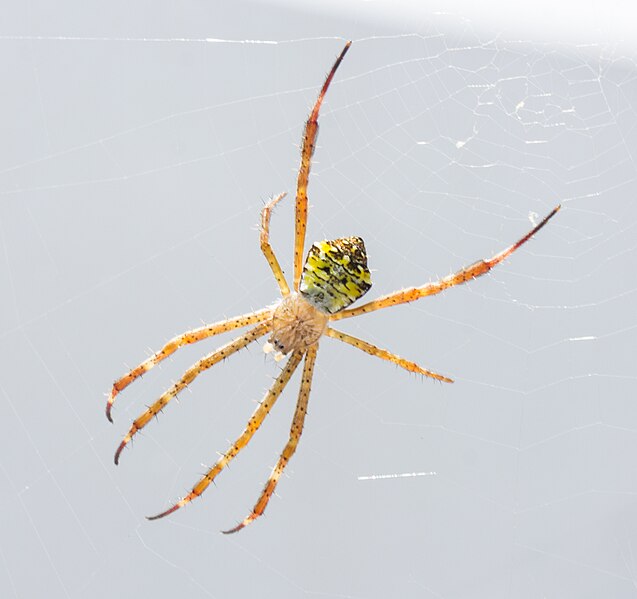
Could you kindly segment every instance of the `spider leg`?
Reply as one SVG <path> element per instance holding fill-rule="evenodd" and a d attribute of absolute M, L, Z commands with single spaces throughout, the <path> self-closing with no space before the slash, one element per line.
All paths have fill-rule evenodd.
<path fill-rule="evenodd" d="M 121 442 L 115 454 L 114 461 L 118 465 L 120 455 L 125 446 L 130 442 L 134 435 L 146 426 L 150 420 L 160 412 L 169 402 L 201 373 L 238 351 L 270 331 L 272 324 L 268 321 L 260 324 L 253 328 L 243 335 L 231 341 L 198 361 L 186 371 L 179 381 L 173 384 L 171 388 L 164 393 L 134 421 L 129 431 Z"/>
<path fill-rule="evenodd" d="M 228 319 L 188 331 L 172 339 L 160 350 L 116 381 L 114 383 L 106 403 L 106 417 L 112 423 L 111 411 L 115 398 L 119 393 L 134 381 L 156 365 L 171 355 L 182 346 L 194 343 L 209 337 L 252 324 L 258 323 L 268 318 L 271 314 L 271 308 L 261 310 Z"/>
<path fill-rule="evenodd" d="M 310 394 L 313 372 L 318 346 L 317 342 L 307 350 L 299 395 L 288 441 L 261 494 L 251 513 L 242 522 L 232 529 L 223 532 L 228 534 L 237 532 L 263 514 L 280 478 L 287 464 L 294 454 L 302 433 Z"/>
<path fill-rule="evenodd" d="M 440 374 L 425 369 L 416 364 L 386 350 L 377 347 L 365 341 L 329 327 L 325 330 L 325 334 L 333 338 L 349 344 L 369 354 L 391 362 L 411 372 L 417 373 L 443 382 L 452 383 L 453 380 Z"/>
<path fill-rule="evenodd" d="M 295 213 L 294 275 L 294 289 L 298 292 L 302 269 L 307 220 L 307 189 L 312 157 L 315 149 L 315 144 L 318 132 L 318 118 L 321 105 L 335 73 L 348 50 L 352 41 L 348 41 L 335 62 L 324 83 L 311 113 L 306 123 L 302 143 L 301 162 L 298 174 Z"/>
<path fill-rule="evenodd" d="M 489 259 L 479 261 L 437 281 L 428 283 L 422 286 L 404 289 L 384 296 L 355 308 L 343 310 L 331 316 L 332 321 L 375 311 L 387 307 L 414 301 L 426 296 L 438 294 L 446 289 L 469 281 L 485 274 L 508 257 L 532 237 L 560 210 L 561 206 L 558 205 L 533 229 L 515 243 Z"/>
<path fill-rule="evenodd" d="M 235 442 L 205 475 L 195 484 L 190 493 L 164 512 L 148 517 L 149 520 L 156 520 L 174 512 L 202 494 L 215 478 L 242 449 L 246 446 L 263 422 L 301 361 L 304 351 L 295 350 L 262 401 L 258 406 L 251 417 L 244 431 Z"/>
<path fill-rule="evenodd" d="M 291 292 L 279 263 L 273 250 L 269 242 L 269 230 L 271 213 L 274 207 L 287 193 L 283 192 L 268 202 L 261 211 L 261 222 L 260 245 L 262 251 L 268 262 L 281 291 L 282 296 L 287 296 Z"/>

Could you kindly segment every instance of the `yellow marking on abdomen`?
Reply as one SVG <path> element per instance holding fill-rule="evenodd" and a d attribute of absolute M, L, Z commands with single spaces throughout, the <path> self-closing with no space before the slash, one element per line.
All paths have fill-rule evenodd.
<path fill-rule="evenodd" d="M 365 294 L 371 287 L 371 276 L 367 266 L 367 258 L 363 240 L 357 236 L 332 240 L 327 240 L 314 243 L 308 253 L 303 270 L 300 287 L 300 292 L 309 302 L 322 311 L 333 314 L 347 307 Z"/>

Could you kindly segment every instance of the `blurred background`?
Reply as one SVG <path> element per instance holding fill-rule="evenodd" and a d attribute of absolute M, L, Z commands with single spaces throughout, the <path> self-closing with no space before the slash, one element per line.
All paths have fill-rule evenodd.
<path fill-rule="evenodd" d="M 390 2 L 92 2 L 9 2 L 0 25 L 2 88 L 0 114 L 0 597 L 220 597 L 437 598 L 634 597 L 637 568 L 637 407 L 634 400 L 635 362 L 637 82 L 631 8 L 621 1 L 530 5 Z M 321 342 L 305 433 L 264 517 L 234 537 L 218 534 L 247 516 L 287 439 L 298 387 L 297 375 L 253 441 L 198 501 L 158 523 L 144 520 L 181 497 L 242 429 L 280 367 L 255 344 L 203 375 L 126 449 L 117 468 L 112 454 L 134 418 L 192 363 L 228 339 L 224 336 L 182 350 L 117 397 L 111 426 L 103 415 L 111 382 L 179 332 L 271 304 L 279 292 L 258 246 L 259 211 L 272 194 L 289 191 L 272 218 L 272 244 L 287 272 L 291 273 L 294 192 L 303 125 L 328 70 L 347 39 L 354 40 L 326 98 L 310 185 L 308 241 L 352 235 L 364 237 L 375 284 L 367 298 L 434 279 L 501 250 L 524 234 L 559 202 L 563 209 L 540 234 L 489 275 L 433 298 L 345 321 L 340 328 L 455 379 L 453 386 L 421 379 L 330 339 Z"/>

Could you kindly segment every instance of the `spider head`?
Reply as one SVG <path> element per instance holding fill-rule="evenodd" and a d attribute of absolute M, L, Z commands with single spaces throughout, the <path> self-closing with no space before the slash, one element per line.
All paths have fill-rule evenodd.
<path fill-rule="evenodd" d="M 280 360 L 291 351 L 298 350 L 305 351 L 321 337 L 325 331 L 329 318 L 328 314 L 319 310 L 310 303 L 299 293 L 293 292 L 282 299 L 273 312 L 272 321 L 272 332 L 267 342 L 264 346 L 264 351 L 268 353 L 274 351 L 275 360 Z"/>
<path fill-rule="evenodd" d="M 367 266 L 367 257 L 364 242 L 360 237 L 347 237 L 334 240 L 327 240 L 314 243 L 309 250 L 303 270 L 299 290 L 302 296 L 320 311 L 331 314 L 341 311 L 364 295 L 371 287 L 371 276 Z"/>

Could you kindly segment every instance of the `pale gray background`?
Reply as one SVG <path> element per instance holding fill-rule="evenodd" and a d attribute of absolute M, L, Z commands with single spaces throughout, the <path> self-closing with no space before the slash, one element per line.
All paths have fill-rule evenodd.
<path fill-rule="evenodd" d="M 0 26 L 0 128 L 0 597 L 169 597 L 540 598 L 637 596 L 637 405 L 635 394 L 637 72 L 631 51 L 609 36 L 579 44 L 572 24 L 548 40 L 538 33 L 505 32 L 496 5 L 486 9 L 479 24 L 457 15 L 394 13 L 373 3 L 349 3 L 346 12 L 304 12 L 277 5 L 219 2 L 8 2 Z M 539 236 L 490 276 L 440 296 L 342 324 L 345 329 L 455 378 L 454 386 L 425 381 L 326 338 L 321 345 L 305 436 L 263 519 L 236 536 L 218 534 L 248 514 L 286 438 L 298 384 L 295 380 L 251 445 L 200 500 L 162 522 L 143 520 L 181 496 L 242 427 L 279 368 L 256 345 L 209 372 L 152 424 L 114 467 L 112 453 L 134 417 L 188 366 L 222 340 L 185 350 L 119 396 L 111 426 L 103 416 L 105 394 L 113 380 L 179 331 L 271 303 L 278 292 L 258 247 L 258 212 L 270 195 L 294 188 L 302 124 L 331 63 L 347 38 L 355 40 L 326 100 L 312 183 L 309 239 L 357 234 L 365 238 L 374 275 L 373 296 L 439 276 L 500 250 L 532 227 L 531 221 L 561 202 L 564 209 Z M 293 212 L 288 201 L 273 216 L 273 244 L 289 272 Z M 434 473 L 367 481 L 363 476 Z"/>

